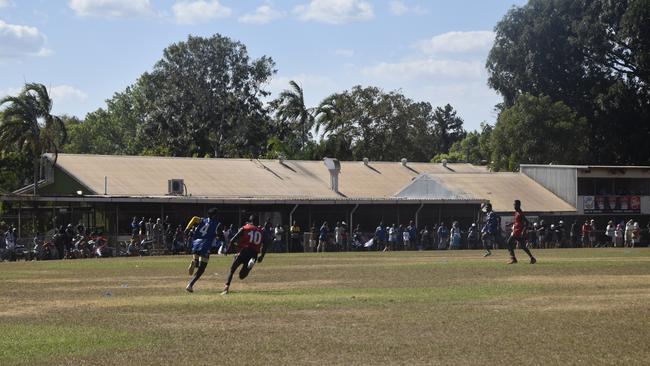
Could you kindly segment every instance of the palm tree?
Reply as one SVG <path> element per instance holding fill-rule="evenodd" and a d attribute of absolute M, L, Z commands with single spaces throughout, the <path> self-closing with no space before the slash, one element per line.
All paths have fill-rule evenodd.
<path fill-rule="evenodd" d="M 17 96 L 8 96 L 0 99 L 0 108 L 2 112 L 0 119 L 0 148 L 2 152 L 14 151 L 27 154 L 33 159 L 34 174 L 33 179 L 33 192 L 36 196 L 39 175 L 39 168 L 42 155 L 49 152 L 54 154 L 53 160 L 55 165 L 60 147 L 64 144 L 67 138 L 66 129 L 62 120 L 57 116 L 51 114 L 52 101 L 45 86 L 37 83 L 27 83 Z"/>
<path fill-rule="evenodd" d="M 309 132 L 314 125 L 315 118 L 312 113 L 312 109 L 305 106 L 303 89 L 295 81 L 291 80 L 289 83 L 291 89 L 282 91 L 278 98 L 279 105 L 277 108 L 277 115 L 280 120 L 289 122 L 293 125 L 297 125 L 301 132 L 301 147 L 303 150 L 309 138 Z"/>

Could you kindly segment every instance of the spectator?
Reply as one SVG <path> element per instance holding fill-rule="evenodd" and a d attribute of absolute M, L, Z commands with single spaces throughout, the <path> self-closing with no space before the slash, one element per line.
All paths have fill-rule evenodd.
<path fill-rule="evenodd" d="M 532 230 L 527 230 L 526 246 L 530 248 L 537 248 L 537 242 L 538 234 L 537 236 L 538 223 L 533 223 L 533 227 Z"/>
<path fill-rule="evenodd" d="M 64 231 L 64 250 L 65 248 L 64 258 L 72 258 L 73 246 L 73 242 L 74 238 L 76 235 L 74 228 L 72 224 L 68 224 L 65 230 Z"/>
<path fill-rule="evenodd" d="M 558 247 L 563 248 L 565 247 L 566 234 L 563 220 L 559 220 L 558 224 L 556 228 L 557 234 L 557 239 Z"/>
<path fill-rule="evenodd" d="M 282 226 L 281 225 L 277 225 L 274 231 L 274 244 L 273 248 L 274 252 L 278 253 L 282 252 L 282 247 L 284 230 Z"/>
<path fill-rule="evenodd" d="M 607 225 L 605 234 L 612 246 L 616 247 L 616 241 L 615 234 L 616 228 L 613 221 L 610 220 Z"/>
<path fill-rule="evenodd" d="M 406 250 L 410 250 L 411 248 L 411 240 L 410 231 L 408 227 L 402 231 L 402 237 L 403 249 Z"/>
<path fill-rule="evenodd" d="M 392 223 L 389 227 L 388 232 L 388 241 L 383 250 L 385 252 L 394 248 L 396 248 L 397 244 L 397 240 L 398 230 L 396 224 Z"/>
<path fill-rule="evenodd" d="M 570 228 L 570 234 L 571 246 L 572 248 L 576 248 L 578 247 L 578 243 L 580 236 L 580 226 L 577 221 L 578 220 L 574 220 Z"/>
<path fill-rule="evenodd" d="M 341 239 L 343 242 L 343 247 L 345 250 L 349 249 L 348 246 L 349 245 L 348 238 L 348 224 L 344 221 L 342 222 L 341 223 L 341 228 L 342 230 L 341 235 Z"/>
<path fill-rule="evenodd" d="M 632 239 L 632 248 L 634 248 L 636 244 L 639 244 L 640 242 L 640 237 L 641 231 L 638 222 L 634 222 L 633 224 Z"/>
<path fill-rule="evenodd" d="M 415 249 L 415 245 L 417 244 L 417 228 L 413 220 L 411 220 L 407 229 L 409 233 L 409 245 L 410 249 Z"/>
<path fill-rule="evenodd" d="M 461 230 L 458 222 L 454 221 L 452 224 L 451 235 L 451 242 L 450 249 L 456 250 L 460 249 L 461 245 L 462 236 L 461 234 Z"/>
<path fill-rule="evenodd" d="M 589 221 L 585 221 L 583 225 L 581 230 L 582 232 L 582 246 L 583 248 L 590 247 L 591 226 L 589 223 Z"/>
<path fill-rule="evenodd" d="M 343 244 L 343 234 L 344 230 L 342 227 L 340 222 L 337 222 L 334 231 L 335 236 L 336 250 L 340 251 L 344 249 Z"/>
<path fill-rule="evenodd" d="M 316 251 L 318 242 L 318 237 L 319 237 L 318 233 L 316 229 L 316 225 L 317 224 L 313 223 L 310 230 L 309 243 L 310 251 L 312 252 Z"/>
<path fill-rule="evenodd" d="M 546 239 L 547 235 L 546 236 L 547 229 L 544 220 L 540 220 L 537 231 L 538 243 L 539 247 L 542 248 L 547 248 L 547 243 Z"/>
<path fill-rule="evenodd" d="M 383 224 L 383 222 L 380 222 L 378 227 L 377 227 L 375 231 L 374 242 L 373 244 L 377 247 L 377 250 L 380 250 L 381 246 L 385 245 L 386 241 L 386 237 L 387 233 L 385 228 Z"/>
<path fill-rule="evenodd" d="M 633 239 L 634 224 L 632 220 L 631 219 L 626 223 L 625 228 L 625 232 L 624 236 L 625 242 L 624 246 L 632 248 L 634 244 Z"/>
<path fill-rule="evenodd" d="M 178 225 L 174 234 L 174 239 L 173 252 L 177 252 L 181 250 L 184 247 L 185 239 L 183 231 L 183 227 L 180 225 Z"/>
<path fill-rule="evenodd" d="M 145 225 L 146 231 L 146 239 L 149 241 L 153 241 L 153 225 L 152 218 L 149 218 Z"/>
<path fill-rule="evenodd" d="M 163 247 L 163 238 L 164 230 L 161 218 L 157 218 L 156 222 L 152 227 L 153 236 L 154 244 L 155 245 L 154 249 L 161 248 Z"/>
<path fill-rule="evenodd" d="M 138 237 L 139 229 L 139 225 L 138 221 L 136 217 L 133 217 L 131 224 L 132 239 L 136 239 L 137 235 Z"/>
<path fill-rule="evenodd" d="M 146 221 L 145 217 L 142 217 L 139 223 L 139 227 L 138 225 L 139 231 L 139 241 L 141 242 L 146 239 L 147 233 L 146 225 Z"/>
<path fill-rule="evenodd" d="M 593 218 L 590 222 L 590 227 L 591 225 L 589 239 L 591 248 L 592 247 L 597 247 L 599 246 L 598 241 L 597 231 L 597 227 L 594 219 Z"/>
<path fill-rule="evenodd" d="M 2 259 L 12 261 L 16 260 L 16 228 L 10 227 L 4 234 L 4 254 Z"/>
<path fill-rule="evenodd" d="M 304 251 L 300 236 L 301 236 L 301 229 L 299 225 L 298 225 L 296 221 L 293 221 L 292 225 L 290 228 L 291 251 L 292 252 L 302 252 Z"/>
<path fill-rule="evenodd" d="M 418 250 L 428 249 L 431 244 L 431 234 L 429 231 L 429 226 L 425 225 L 423 229 L 420 232 L 420 245 L 418 245 Z M 476 224 L 473 225 L 476 226 Z"/>
<path fill-rule="evenodd" d="M 438 245 L 438 250 L 442 250 L 447 249 L 448 242 L 449 238 L 449 232 L 444 223 L 445 222 L 442 222 L 439 227 L 437 231 L 438 239 L 439 240 Z"/>
<path fill-rule="evenodd" d="M 353 233 L 353 247 L 359 248 L 363 246 L 363 240 L 360 225 L 359 226 L 358 224 Z"/>
<path fill-rule="evenodd" d="M 478 229 L 476 223 L 472 223 L 468 231 L 467 238 L 467 249 L 474 249 L 478 247 L 478 243 L 479 237 Z"/>
<path fill-rule="evenodd" d="M 621 224 L 617 224 L 615 232 L 615 236 L 614 247 L 623 247 L 624 243 L 624 232 L 623 227 Z"/>
<path fill-rule="evenodd" d="M 329 229 L 327 221 L 324 221 L 320 229 L 319 234 L 319 243 L 317 248 L 317 252 L 325 252 L 326 250 L 328 235 Z"/>

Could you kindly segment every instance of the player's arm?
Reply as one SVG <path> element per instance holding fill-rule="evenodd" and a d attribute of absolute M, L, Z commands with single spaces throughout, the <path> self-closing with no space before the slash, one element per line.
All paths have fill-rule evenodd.
<path fill-rule="evenodd" d="M 229 246 L 235 245 L 235 247 L 238 243 L 239 238 L 243 235 L 244 229 L 242 228 L 244 227 L 240 228 L 236 234 L 230 238 L 229 242 Z"/>
<path fill-rule="evenodd" d="M 201 218 L 197 216 L 194 216 L 189 222 L 186 227 L 185 230 L 186 234 L 188 232 L 198 224 L 201 222 Z"/>

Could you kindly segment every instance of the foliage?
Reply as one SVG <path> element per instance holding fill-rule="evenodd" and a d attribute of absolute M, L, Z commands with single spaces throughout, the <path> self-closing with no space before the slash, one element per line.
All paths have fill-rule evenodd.
<path fill-rule="evenodd" d="M 209 154 L 216 157 L 231 156 L 256 156 L 264 150 L 269 128 L 268 114 L 260 99 L 269 95 L 262 87 L 274 72 L 274 62 L 267 56 L 251 60 L 244 45 L 221 35 L 215 35 L 209 38 L 190 36 L 187 41 L 173 44 L 164 50 L 162 59 L 157 62 L 152 72 L 141 76 L 135 89 L 140 92 L 143 100 L 143 120 L 137 131 L 138 138 L 148 150 L 161 146 L 168 146 L 172 155 L 185 156 Z"/>
<path fill-rule="evenodd" d="M 352 90 L 330 95 L 321 102 L 316 111 L 316 131 L 323 130 L 322 153 L 328 156 L 333 156 L 346 160 L 360 160 L 365 157 L 374 160 L 397 161 L 404 157 L 412 161 L 428 161 L 435 153 L 440 130 L 437 124 L 440 120 L 429 103 L 421 102 L 417 103 L 397 92 L 384 93 L 380 88 L 355 86 Z M 455 112 L 449 113 L 455 116 Z"/>
<path fill-rule="evenodd" d="M 525 6 L 512 8 L 497 25 L 495 42 L 488 58 L 489 85 L 504 97 L 505 108 L 512 107 L 520 94 L 546 95 L 555 101 L 561 101 L 587 119 L 589 127 L 588 136 L 589 162 L 605 164 L 646 164 L 650 156 L 650 146 L 644 142 L 650 131 L 650 62 L 650 3 L 646 0 L 580 0 L 576 1 L 556 0 L 530 0 Z M 550 162 L 550 157 L 539 162 Z"/>
<path fill-rule="evenodd" d="M 8 96 L 0 99 L 0 107 L 4 107 L 0 122 L 0 152 L 5 153 L 13 152 L 26 155 L 33 163 L 33 183 L 34 195 L 36 193 L 42 154 L 49 152 L 54 154 L 54 163 L 61 147 L 66 141 L 67 135 L 65 126 L 61 118 L 51 114 L 52 101 L 45 86 L 37 83 L 27 83 L 19 94 L 15 96 Z"/>
<path fill-rule="evenodd" d="M 282 141 L 288 142 L 288 146 L 287 153 L 292 156 L 305 149 L 308 143 L 313 138 L 311 131 L 315 123 L 315 119 L 311 108 L 306 108 L 304 100 L 304 92 L 301 86 L 293 80 L 289 82 L 290 89 L 282 91 L 278 98 L 270 102 L 270 106 L 275 112 L 274 127 L 277 138 Z"/>
<path fill-rule="evenodd" d="M 438 151 L 450 151 L 451 146 L 456 142 L 461 140 L 465 137 L 466 133 L 463 127 L 463 120 L 457 116 L 457 113 L 449 103 L 443 107 L 436 107 L 433 118 L 435 122 L 435 133 L 438 138 Z"/>
<path fill-rule="evenodd" d="M 538 97 L 525 94 L 518 97 L 514 105 L 501 112 L 494 129 L 491 133 L 490 141 L 492 153 L 492 167 L 496 170 L 503 170 L 514 171 L 523 163 L 544 163 L 551 162 L 567 164 L 583 163 L 586 156 L 588 126 L 585 118 L 581 117 L 562 102 L 553 102 L 548 96 Z"/>

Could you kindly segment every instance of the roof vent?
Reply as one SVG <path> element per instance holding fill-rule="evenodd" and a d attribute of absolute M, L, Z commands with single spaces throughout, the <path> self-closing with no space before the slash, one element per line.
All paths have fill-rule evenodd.
<path fill-rule="evenodd" d="M 365 157 L 363 159 L 363 164 L 367 166 L 369 165 L 369 159 Z"/>
<path fill-rule="evenodd" d="M 284 164 L 285 160 L 285 156 L 282 154 L 281 153 L 278 157 L 279 162 L 280 164 Z"/>
<path fill-rule="evenodd" d="M 401 165 L 403 166 L 407 166 L 407 164 L 408 160 L 406 158 L 402 158 L 401 161 Z"/>
<path fill-rule="evenodd" d="M 331 190 L 338 193 L 339 192 L 338 187 L 338 177 L 340 173 L 341 167 L 340 163 L 338 159 L 330 158 L 323 158 L 324 162 L 326 166 L 330 173 Z"/>
<path fill-rule="evenodd" d="M 443 159 L 441 162 L 443 167 L 447 167 L 448 160 L 447 159 Z"/>

